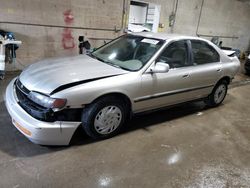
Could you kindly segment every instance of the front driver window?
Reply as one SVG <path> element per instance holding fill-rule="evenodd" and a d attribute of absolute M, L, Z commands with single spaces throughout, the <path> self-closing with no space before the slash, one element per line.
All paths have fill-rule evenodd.
<path fill-rule="evenodd" d="M 190 65 L 188 59 L 188 49 L 186 41 L 177 41 L 172 43 L 161 53 L 162 54 L 158 57 L 157 62 L 169 63 L 170 68 L 176 68 L 188 66 Z"/>

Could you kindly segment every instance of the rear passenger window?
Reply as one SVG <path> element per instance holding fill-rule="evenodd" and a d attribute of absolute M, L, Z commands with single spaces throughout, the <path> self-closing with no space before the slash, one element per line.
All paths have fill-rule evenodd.
<path fill-rule="evenodd" d="M 215 49 L 207 44 L 206 42 L 201 41 L 197 41 L 193 40 L 192 43 L 192 51 L 194 60 L 194 64 L 196 65 L 200 65 L 210 63 L 219 62 L 220 60 L 219 55 Z"/>
<path fill-rule="evenodd" d="M 188 66 L 190 65 L 188 59 L 188 48 L 186 42 L 187 41 L 176 41 L 169 45 L 160 55 L 157 60 L 159 62 L 161 62 L 169 64 L 170 68 L 176 68 Z"/>

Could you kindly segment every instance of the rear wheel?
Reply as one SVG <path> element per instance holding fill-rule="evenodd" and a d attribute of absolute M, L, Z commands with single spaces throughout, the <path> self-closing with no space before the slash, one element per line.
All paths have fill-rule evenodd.
<path fill-rule="evenodd" d="M 210 95 L 209 95 L 205 101 L 207 105 L 211 107 L 215 107 L 221 104 L 225 98 L 227 93 L 228 85 L 227 81 L 223 80 L 217 84 Z"/>
<path fill-rule="evenodd" d="M 6 77 L 4 75 L 0 75 L 0 80 L 2 80 Z"/>
<path fill-rule="evenodd" d="M 250 75 L 250 71 L 249 70 L 245 70 L 245 74 L 248 75 Z"/>
<path fill-rule="evenodd" d="M 91 137 L 95 139 L 103 139 L 111 137 L 115 135 L 119 132 L 123 125 L 125 121 L 127 115 L 127 111 L 126 104 L 122 101 L 115 97 L 105 97 L 103 98 L 102 98 L 85 108 L 84 108 L 82 116 L 82 124 L 83 128 L 87 134 Z"/>

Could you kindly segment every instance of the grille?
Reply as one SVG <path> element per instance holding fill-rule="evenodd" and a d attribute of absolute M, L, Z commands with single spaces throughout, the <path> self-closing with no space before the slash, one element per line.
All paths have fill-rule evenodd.
<path fill-rule="evenodd" d="M 30 91 L 23 85 L 19 79 L 17 79 L 16 83 L 16 87 L 19 92 L 21 92 L 27 96 L 28 95 Z"/>
<path fill-rule="evenodd" d="M 28 95 L 30 92 L 21 82 L 18 78 L 15 83 L 15 85 L 16 95 L 19 101 L 19 105 L 29 114 L 33 117 L 40 120 L 50 122 L 52 122 L 56 120 L 65 121 L 81 121 L 81 119 L 82 109 L 66 109 L 59 112 L 54 113 L 50 110 L 52 109 L 47 109 L 35 103 L 28 98 Z"/>
<path fill-rule="evenodd" d="M 47 109 L 35 103 L 28 98 L 28 94 L 31 92 L 20 82 L 19 78 L 16 82 L 15 87 L 16 85 L 16 94 L 18 99 L 21 106 L 23 107 L 26 106 L 24 107 L 40 110 L 42 110 Z"/>
<path fill-rule="evenodd" d="M 16 95 L 19 101 L 19 105 L 28 113 L 32 116 L 37 119 L 44 120 L 50 120 L 49 116 L 50 114 L 50 110 L 43 107 L 35 103 L 28 98 L 28 95 L 30 92 L 20 81 L 18 78 L 15 84 L 16 94 Z"/>
<path fill-rule="evenodd" d="M 21 80 L 17 79 L 15 85 L 16 95 L 19 101 L 19 103 L 23 104 L 24 103 L 29 100 L 28 97 L 27 97 L 30 91 L 25 87 L 23 85 L 20 81 Z"/>

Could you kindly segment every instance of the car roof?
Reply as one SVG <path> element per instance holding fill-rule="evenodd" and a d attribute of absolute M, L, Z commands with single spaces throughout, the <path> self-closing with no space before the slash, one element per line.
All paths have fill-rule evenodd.
<path fill-rule="evenodd" d="M 203 39 L 198 37 L 188 36 L 177 34 L 172 34 L 160 32 L 161 33 L 145 32 L 140 32 L 138 33 L 132 33 L 132 35 L 145 37 L 148 38 L 153 38 L 162 40 L 177 39 L 190 39 L 201 40 L 205 40 Z"/>

